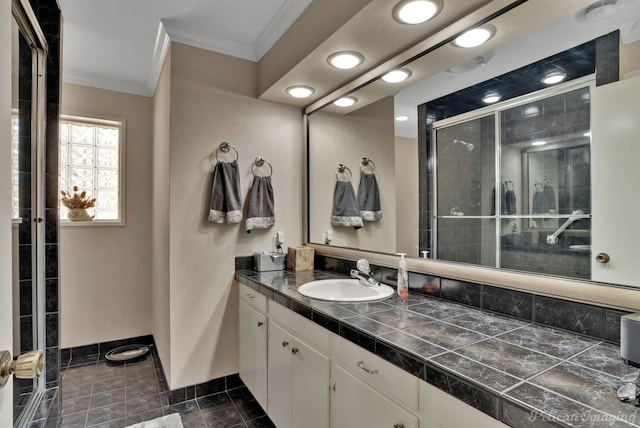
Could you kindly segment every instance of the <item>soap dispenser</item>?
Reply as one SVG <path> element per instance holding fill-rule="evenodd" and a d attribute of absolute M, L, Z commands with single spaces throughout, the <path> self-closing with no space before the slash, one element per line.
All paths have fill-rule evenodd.
<path fill-rule="evenodd" d="M 406 253 L 396 253 L 401 257 L 399 262 L 397 278 L 397 292 L 398 296 L 402 299 L 408 299 L 408 276 L 405 257 Z"/>

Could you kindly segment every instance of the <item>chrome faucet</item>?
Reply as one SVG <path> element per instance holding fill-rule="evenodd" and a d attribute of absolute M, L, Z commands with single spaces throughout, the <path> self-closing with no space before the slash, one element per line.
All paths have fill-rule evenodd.
<path fill-rule="evenodd" d="M 356 265 L 357 269 L 352 269 L 350 272 L 351 278 L 358 279 L 361 284 L 369 286 L 373 286 L 377 287 L 381 285 L 371 274 L 371 270 L 368 261 L 365 259 L 359 259 Z"/>

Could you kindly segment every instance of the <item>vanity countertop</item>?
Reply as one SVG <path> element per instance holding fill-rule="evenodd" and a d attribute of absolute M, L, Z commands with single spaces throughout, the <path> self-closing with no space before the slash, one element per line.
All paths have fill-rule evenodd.
<path fill-rule="evenodd" d="M 305 272 L 278 271 L 274 272 L 257 272 L 250 270 L 240 270 L 235 272 L 237 280 L 320 325 L 376 354 L 420 378 L 513 427 L 621 427 L 640 426 L 640 410 L 631 403 L 621 403 L 616 396 L 621 376 L 638 370 L 625 364 L 619 357 L 619 347 L 599 340 L 531 323 L 420 294 L 411 293 L 406 304 L 395 297 L 368 303 L 336 303 L 306 298 L 297 292 L 297 287 L 311 280 L 346 277 L 342 274 L 321 271 Z"/>

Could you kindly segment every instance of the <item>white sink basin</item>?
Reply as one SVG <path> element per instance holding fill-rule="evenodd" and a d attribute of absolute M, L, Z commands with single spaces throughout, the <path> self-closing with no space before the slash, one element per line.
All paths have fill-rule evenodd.
<path fill-rule="evenodd" d="M 298 288 L 298 292 L 304 296 L 316 299 L 332 301 L 349 302 L 356 302 L 377 300 L 389 297 L 394 294 L 394 289 L 388 285 L 382 284 L 379 287 L 363 285 L 356 279 L 327 279 L 325 280 L 317 280 L 304 284 Z"/>

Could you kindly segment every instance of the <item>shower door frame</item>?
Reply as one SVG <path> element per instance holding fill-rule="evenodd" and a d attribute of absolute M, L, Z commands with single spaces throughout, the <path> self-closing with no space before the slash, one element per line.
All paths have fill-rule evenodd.
<path fill-rule="evenodd" d="M 44 320 L 45 308 L 45 235 L 44 230 L 45 186 L 46 82 L 46 65 L 48 46 L 42 30 L 28 0 L 12 0 L 12 15 L 22 36 L 30 46 L 32 55 L 31 86 L 31 186 L 31 216 L 20 221 L 29 221 L 31 228 L 31 278 L 33 318 L 33 349 L 46 349 Z M 14 428 L 22 428 L 28 426 L 42 399 L 46 383 L 46 366 L 42 376 L 34 380 L 34 387 L 31 397 L 18 417 L 14 416 Z M 16 408 L 14 402 L 14 413 Z"/>
<path fill-rule="evenodd" d="M 438 216 L 438 193 L 437 172 L 438 168 L 437 155 L 437 131 L 478 119 L 493 115 L 495 128 L 494 153 L 495 183 L 501 183 L 501 148 L 502 144 L 501 125 L 501 112 L 525 104 L 546 99 L 551 97 L 587 87 L 591 89 L 595 86 L 595 75 L 592 74 L 518 97 L 502 102 L 434 122 L 431 129 L 430 148 L 429 152 L 432 153 L 433 175 L 435 182 L 433 188 L 433 194 L 428 205 L 432 207 L 432 214 L 431 253 L 434 260 L 439 260 L 438 255 L 438 219 L 460 219 L 460 216 Z M 501 237 L 501 219 L 524 219 L 549 218 L 567 219 L 570 215 L 501 215 L 500 198 L 496 197 L 495 216 L 465 216 L 461 218 L 478 219 L 495 219 L 495 264 L 491 266 L 478 264 L 473 265 L 492 268 L 501 268 L 501 247 L 500 243 Z M 592 215 L 586 214 L 580 218 L 590 219 Z"/>

